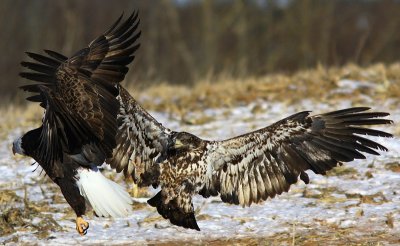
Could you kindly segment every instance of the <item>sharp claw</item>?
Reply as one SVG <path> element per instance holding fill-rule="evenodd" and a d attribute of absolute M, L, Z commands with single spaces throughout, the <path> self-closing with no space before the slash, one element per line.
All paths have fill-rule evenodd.
<path fill-rule="evenodd" d="M 76 220 L 76 229 L 81 236 L 86 235 L 89 228 L 89 223 L 85 221 L 82 217 L 77 217 Z"/>
<path fill-rule="evenodd" d="M 88 231 L 88 227 L 84 229 L 83 230 L 83 234 L 81 235 L 86 235 Z"/>

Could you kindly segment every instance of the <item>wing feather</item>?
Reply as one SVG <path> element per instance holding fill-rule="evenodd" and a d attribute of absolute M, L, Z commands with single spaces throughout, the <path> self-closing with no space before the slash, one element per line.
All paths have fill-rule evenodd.
<path fill-rule="evenodd" d="M 119 102 L 120 100 L 120 110 L 118 116 L 118 123 L 119 129 L 116 138 L 117 144 L 113 151 L 113 156 L 105 161 L 119 172 L 123 171 L 126 176 L 131 175 L 135 182 L 142 186 L 157 185 L 158 167 L 155 163 L 160 163 L 166 156 L 167 148 L 170 142 L 171 131 L 163 126 L 158 122 L 139 105 L 134 99 L 123 87 L 119 87 L 120 91 Z"/>
<path fill-rule="evenodd" d="M 69 58 L 55 51 L 45 49 L 44 51 L 51 57 L 55 59 L 61 63 L 67 60 Z"/>
<path fill-rule="evenodd" d="M 224 141 L 210 142 L 211 146 L 204 155 L 205 164 L 212 167 L 213 171 L 207 174 L 205 185 L 199 193 L 205 197 L 220 194 L 222 201 L 247 206 L 288 191 L 291 185 L 297 182 L 299 176 L 304 182 L 308 183 L 309 179 L 305 171 L 310 170 L 318 174 L 324 174 L 342 162 L 347 162 L 357 159 L 365 159 L 364 153 L 379 155 L 376 150 L 387 151 L 387 148 L 373 141 L 360 136 L 365 135 L 388 137 L 393 137 L 389 133 L 363 127 L 365 125 L 373 125 L 392 124 L 390 120 L 381 118 L 390 114 L 382 112 L 364 112 L 370 109 L 366 107 L 356 107 L 313 116 L 309 116 L 308 111 L 298 113 L 279 121 L 268 127 Z"/>
<path fill-rule="evenodd" d="M 117 116 L 119 109 L 119 103 L 116 98 L 118 94 L 116 84 L 123 80 L 128 70 L 127 65 L 134 59 L 134 53 L 140 45 L 136 41 L 140 37 L 138 13 L 136 11 L 121 24 L 122 15 L 106 32 L 95 39 L 85 48 L 77 52 L 70 58 L 51 50 L 44 50 L 47 55 L 36 54 L 30 52 L 26 53 L 34 62 L 22 62 L 21 65 L 31 71 L 21 73 L 21 77 L 40 83 L 24 85 L 21 89 L 38 94 L 28 98 L 28 100 L 39 102 L 47 109 L 43 122 L 43 130 L 39 147 L 41 153 L 49 153 L 40 155 L 41 161 L 50 162 L 60 158 L 59 150 L 54 151 L 51 146 L 62 146 L 64 152 L 71 153 L 85 145 L 93 142 L 98 143 L 100 149 L 106 156 L 111 157 L 112 151 L 116 144 L 115 137 L 117 130 Z M 61 129 L 68 138 L 61 141 L 66 142 L 56 144 L 56 134 L 61 135 Z M 60 129 L 56 132 L 48 129 Z"/>

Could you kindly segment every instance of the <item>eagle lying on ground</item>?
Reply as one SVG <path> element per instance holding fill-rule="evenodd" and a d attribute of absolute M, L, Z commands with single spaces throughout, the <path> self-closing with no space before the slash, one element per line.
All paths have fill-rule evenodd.
<path fill-rule="evenodd" d="M 379 155 L 376 150 L 387 151 L 387 148 L 360 135 L 392 137 L 390 133 L 363 127 L 363 125 L 373 125 L 392 124 L 391 120 L 381 118 L 390 114 L 382 112 L 365 112 L 370 109 L 366 107 L 355 107 L 318 115 L 310 116 L 310 111 L 299 112 L 262 129 L 222 141 L 208 141 L 186 132 L 175 132 L 164 127 L 142 108 L 121 86 L 119 99 L 121 107 L 118 117 L 119 130 L 116 137 L 117 145 L 113 152 L 112 158 L 105 160 L 119 172 L 123 171 L 126 176 L 130 175 L 139 186 L 161 186 L 161 191 L 148 201 L 165 219 L 169 219 L 171 223 L 186 228 L 200 230 L 195 219 L 192 196 L 198 194 L 207 197 L 220 195 L 223 202 L 245 206 L 264 201 L 268 198 L 288 191 L 290 186 L 298 181 L 298 177 L 308 185 L 309 178 L 305 170 L 311 170 L 315 173 L 324 175 L 327 171 L 342 163 L 358 159 L 365 159 L 364 153 Z"/>
<path fill-rule="evenodd" d="M 134 58 L 133 54 L 140 46 L 135 42 L 140 37 L 138 13 L 133 13 L 128 19 L 121 23 L 122 16 L 114 23 L 110 29 L 90 43 L 88 47 L 78 51 L 75 55 L 69 58 L 53 51 L 45 50 L 48 56 L 31 53 L 26 54 L 37 62 L 21 62 L 23 66 L 35 72 L 22 72 L 20 76 L 40 83 L 22 86 L 23 90 L 37 94 L 26 99 L 39 103 L 45 110 L 41 126 L 25 134 L 13 142 L 13 152 L 32 157 L 43 169 L 46 173 L 60 188 L 65 198 L 77 215 L 76 228 L 80 234 L 85 234 L 89 225 L 82 217 L 86 212 L 85 200 L 89 203 L 98 216 L 105 216 L 120 217 L 125 216 L 131 212 L 131 199 L 128 193 L 117 184 L 105 178 L 99 171 L 97 167 L 103 164 L 106 158 L 112 157 L 112 150 L 116 146 L 117 120 L 117 115 L 119 111 L 119 102 L 116 98 L 119 93 L 116 85 L 123 80 L 128 70 L 127 66 Z"/>

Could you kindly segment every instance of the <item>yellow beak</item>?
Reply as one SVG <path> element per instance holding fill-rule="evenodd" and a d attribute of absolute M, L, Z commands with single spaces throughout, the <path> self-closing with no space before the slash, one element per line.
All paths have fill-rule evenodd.
<path fill-rule="evenodd" d="M 183 146 L 182 142 L 180 140 L 176 140 L 174 146 L 175 149 L 179 148 Z"/>

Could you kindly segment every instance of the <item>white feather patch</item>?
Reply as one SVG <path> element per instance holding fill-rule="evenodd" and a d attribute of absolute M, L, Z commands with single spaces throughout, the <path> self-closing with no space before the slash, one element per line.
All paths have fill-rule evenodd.
<path fill-rule="evenodd" d="M 98 216 L 103 217 L 123 217 L 129 215 L 132 211 L 132 199 L 122 186 L 104 177 L 96 166 L 92 166 L 90 169 L 84 168 L 78 169 L 77 180 L 77 184 L 81 194 L 91 206 Z"/>

